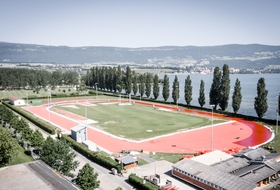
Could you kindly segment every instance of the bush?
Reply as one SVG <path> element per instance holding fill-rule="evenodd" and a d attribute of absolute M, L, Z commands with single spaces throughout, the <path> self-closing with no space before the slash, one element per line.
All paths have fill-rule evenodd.
<path fill-rule="evenodd" d="M 120 174 L 122 166 L 110 157 L 108 156 L 103 155 L 97 152 L 94 152 L 90 150 L 85 146 L 79 143 L 74 140 L 69 136 L 62 134 L 62 138 L 69 142 L 74 150 L 75 150 L 89 159 L 94 162 L 110 170 L 115 167 Z"/>
<path fill-rule="evenodd" d="M 144 185 L 143 180 L 145 180 L 139 177 L 135 174 L 130 174 L 129 177 L 129 182 L 138 189 L 145 190 L 157 190 L 161 189 L 157 186 L 153 184 L 148 181 L 147 180 L 145 184 Z"/>

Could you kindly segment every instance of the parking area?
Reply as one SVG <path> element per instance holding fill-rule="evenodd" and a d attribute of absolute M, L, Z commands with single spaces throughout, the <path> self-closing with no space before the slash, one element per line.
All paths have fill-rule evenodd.
<path fill-rule="evenodd" d="M 171 175 L 172 166 L 173 164 L 167 161 L 163 160 L 162 161 L 158 161 L 143 165 L 144 166 L 138 166 L 127 170 L 127 172 L 125 175 L 129 176 L 129 174 L 134 173 L 139 176 L 139 177 L 144 178 L 144 176 L 148 176 L 158 174 L 160 177 L 160 183 L 158 184 L 162 185 L 166 184 L 167 179 L 168 180 L 171 181 L 173 185 L 180 189 L 188 190 L 192 190 L 199 189 L 195 187 L 183 182 L 176 178 L 175 178 L 172 176 Z"/>

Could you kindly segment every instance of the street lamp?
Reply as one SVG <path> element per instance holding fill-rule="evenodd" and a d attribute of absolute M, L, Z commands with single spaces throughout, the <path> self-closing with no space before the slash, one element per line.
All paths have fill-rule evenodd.
<path fill-rule="evenodd" d="M 49 92 L 48 95 L 48 118 L 50 123 L 50 111 L 49 106 L 50 108 L 50 100 L 51 102 L 50 98 L 51 96 Z"/>
<path fill-rule="evenodd" d="M 177 96 L 178 94 L 178 97 L 176 97 L 176 105 L 178 110 L 178 104 L 179 92 L 179 86 L 177 85 L 178 86 L 175 86 L 177 92 L 178 90 Z"/>
<path fill-rule="evenodd" d="M 98 98 L 97 85 L 99 83 L 95 83 L 96 94 L 96 98 L 98 101 Z"/>
<path fill-rule="evenodd" d="M 212 120 L 211 133 L 211 149 L 213 152 L 213 109 L 215 105 L 212 104 L 210 105 L 212 109 Z"/>
<path fill-rule="evenodd" d="M 87 104 L 86 106 L 87 101 L 85 101 L 85 112 L 86 122 L 86 126 L 87 124 Z"/>

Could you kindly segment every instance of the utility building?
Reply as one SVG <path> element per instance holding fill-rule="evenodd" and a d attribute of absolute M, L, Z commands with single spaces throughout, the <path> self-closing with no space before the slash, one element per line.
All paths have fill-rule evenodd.
<path fill-rule="evenodd" d="M 71 137 L 76 141 L 80 143 L 81 143 L 87 140 L 87 127 L 83 125 L 78 125 L 72 128 L 71 129 Z"/>

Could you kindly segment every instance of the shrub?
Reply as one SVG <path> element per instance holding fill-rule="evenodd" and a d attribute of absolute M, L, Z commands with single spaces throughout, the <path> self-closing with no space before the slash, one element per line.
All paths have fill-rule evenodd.
<path fill-rule="evenodd" d="M 145 180 L 139 177 L 135 174 L 130 174 L 129 177 L 129 182 L 138 189 L 145 190 L 157 190 L 161 189 L 157 186 L 153 184 L 148 181 L 146 181 L 144 185 L 143 180 Z"/>

